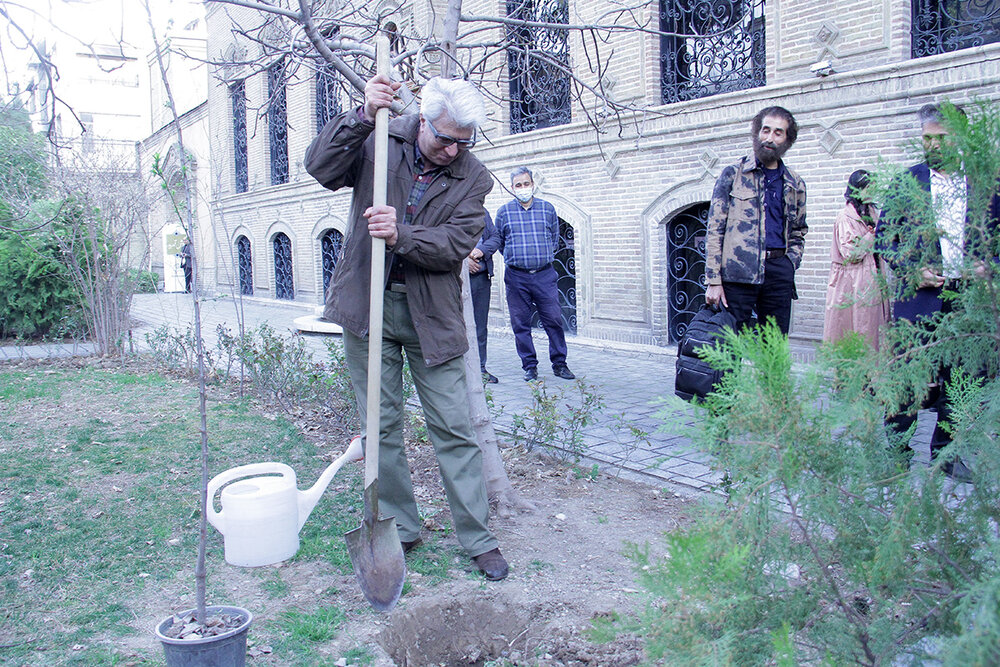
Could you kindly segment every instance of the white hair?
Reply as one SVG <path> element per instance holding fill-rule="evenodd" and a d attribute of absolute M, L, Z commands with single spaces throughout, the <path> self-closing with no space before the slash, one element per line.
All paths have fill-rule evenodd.
<path fill-rule="evenodd" d="M 465 80 L 436 77 L 429 80 L 423 87 L 420 111 L 423 116 L 433 122 L 446 113 L 458 127 L 475 129 L 481 127 L 486 121 L 486 116 L 483 97 L 474 84 Z"/>

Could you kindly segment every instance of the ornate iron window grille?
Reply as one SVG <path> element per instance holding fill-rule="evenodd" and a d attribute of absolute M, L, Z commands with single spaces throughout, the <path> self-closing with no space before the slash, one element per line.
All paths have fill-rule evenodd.
<path fill-rule="evenodd" d="M 661 35 L 661 101 L 665 104 L 766 85 L 764 0 L 660 0 L 660 30 L 671 35 Z"/>
<path fill-rule="evenodd" d="M 253 277 L 251 247 L 249 239 L 245 236 L 239 236 L 237 242 L 238 269 L 240 294 L 249 296 L 253 296 Z"/>
<path fill-rule="evenodd" d="M 341 108 L 339 92 L 339 77 L 332 68 L 327 67 L 316 71 L 316 89 L 315 104 L 317 127 L 317 133 L 334 117 L 341 113 Z"/>
<path fill-rule="evenodd" d="M 571 119 L 568 30 L 521 26 L 507 27 L 508 40 L 507 57 L 509 76 L 510 114 L 510 129 L 513 134 L 570 123 Z M 506 0 L 507 17 L 523 20 L 550 23 L 568 24 L 568 0 Z"/>
<path fill-rule="evenodd" d="M 275 296 L 279 299 L 294 300 L 294 285 L 291 243 L 289 237 L 283 233 L 277 233 L 273 240 L 275 279 Z"/>
<path fill-rule="evenodd" d="M 694 316 L 703 305 L 705 288 L 704 277 L 705 269 L 706 231 L 709 209 L 709 203 L 702 203 L 690 207 L 682 211 L 667 224 L 667 249 L 668 271 L 667 281 L 668 319 L 668 338 L 671 343 L 681 340 Z"/>
<path fill-rule="evenodd" d="M 1000 42 L 1000 4 L 994 0 L 912 0 L 911 43 L 911 57 L 916 58 L 923 57 L 991 43 Z"/>
<path fill-rule="evenodd" d="M 248 192 L 248 161 L 246 107 L 245 82 L 241 80 L 232 84 L 229 88 L 233 119 L 233 134 L 235 189 L 237 193 Z"/>
<path fill-rule="evenodd" d="M 343 248 L 344 238 L 343 234 L 339 230 L 331 229 L 324 233 L 321 239 L 322 272 L 323 280 L 323 292 L 325 296 Z"/>
<path fill-rule="evenodd" d="M 280 61 L 267 69 L 268 85 L 268 113 L 271 184 L 275 185 L 287 183 L 289 174 L 288 139 L 286 97 L 286 88 L 284 80 L 284 61 Z"/>

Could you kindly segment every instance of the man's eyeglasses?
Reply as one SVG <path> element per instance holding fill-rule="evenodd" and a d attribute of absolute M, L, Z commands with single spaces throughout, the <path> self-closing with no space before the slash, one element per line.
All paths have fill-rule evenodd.
<path fill-rule="evenodd" d="M 476 145 L 477 138 L 475 129 L 472 137 L 468 139 L 457 139 L 450 136 L 439 133 L 429 119 L 425 117 L 424 120 L 431 131 L 436 141 L 444 147 L 446 147 L 457 144 L 460 149 L 470 149 Z"/>

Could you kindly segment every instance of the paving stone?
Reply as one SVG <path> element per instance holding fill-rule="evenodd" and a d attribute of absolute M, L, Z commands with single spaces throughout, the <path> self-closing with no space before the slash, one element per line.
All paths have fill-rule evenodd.
<path fill-rule="evenodd" d="M 694 494 L 709 492 L 722 476 L 710 470 L 711 456 L 694 448 L 687 434 L 698 419 L 694 411 L 672 401 L 673 373 L 676 350 L 672 347 L 613 346 L 605 342 L 593 343 L 569 335 L 567 364 L 587 386 L 593 386 L 605 406 L 597 422 L 583 430 L 583 447 L 600 466 L 624 466 L 623 476 Z M 241 309 L 234 299 L 226 295 L 202 299 L 201 308 L 204 336 L 209 347 L 217 344 L 219 325 L 234 333 L 240 330 L 238 312 L 242 312 L 245 331 L 266 323 L 279 333 L 292 332 L 295 318 L 315 312 L 316 306 L 295 302 L 285 302 L 256 298 L 243 298 Z M 532 386 L 523 381 L 523 373 L 510 330 L 500 327 L 490 331 L 487 367 L 500 381 L 488 388 L 495 404 L 504 408 L 494 424 L 502 438 L 509 437 L 515 415 L 525 415 L 532 403 Z M 133 299 L 132 316 L 139 323 L 132 335 L 139 349 L 149 348 L 145 337 L 164 325 L 185 330 L 193 320 L 193 302 L 189 294 L 140 294 Z M 546 357 L 548 345 L 543 331 L 533 335 L 539 358 L 538 371 L 546 394 L 561 396 L 560 402 L 578 403 L 577 383 L 555 378 Z M 0 348 L 0 359 L 93 354 L 92 346 L 55 346 Z M 308 349 L 321 360 L 327 358 L 326 336 L 311 334 L 302 337 Z M 628 427 L 635 425 L 647 433 L 648 444 L 630 445 Z"/>

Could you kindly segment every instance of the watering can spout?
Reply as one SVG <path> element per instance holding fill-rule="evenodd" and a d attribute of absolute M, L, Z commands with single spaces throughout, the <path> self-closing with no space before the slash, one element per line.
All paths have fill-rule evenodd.
<path fill-rule="evenodd" d="M 297 531 L 301 529 L 326 489 L 333 477 L 346 462 L 357 461 L 363 459 L 363 452 L 361 442 L 361 436 L 356 436 L 351 441 L 347 450 L 326 468 L 315 484 L 305 491 L 298 491 L 298 520 Z"/>

